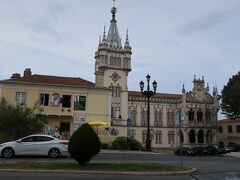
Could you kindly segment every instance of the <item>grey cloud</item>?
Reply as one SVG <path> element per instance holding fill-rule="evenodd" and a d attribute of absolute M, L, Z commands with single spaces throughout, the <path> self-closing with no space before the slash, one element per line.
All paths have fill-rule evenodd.
<path fill-rule="evenodd" d="M 69 12 L 69 8 L 65 5 L 60 3 L 54 2 L 50 2 L 48 5 L 48 9 L 50 16 L 57 19 L 59 16 L 67 14 Z"/>
<path fill-rule="evenodd" d="M 23 24 L 31 28 L 36 34 L 45 39 L 46 38 L 50 38 L 57 41 L 62 38 L 60 37 L 62 36 L 59 30 L 60 28 L 58 23 L 62 21 L 58 20 L 60 19 L 64 16 L 69 12 L 67 6 L 64 5 L 60 3 L 55 2 L 52 2 L 48 3 L 44 14 L 39 15 L 36 17 L 32 16 L 28 21 Z"/>
<path fill-rule="evenodd" d="M 26 22 L 25 24 L 26 26 L 31 28 L 34 32 L 42 36 L 47 37 L 45 36 L 50 36 L 54 38 L 55 40 L 59 39 L 59 34 L 53 25 L 51 21 L 48 16 L 44 15 L 46 16 L 40 16 L 36 18 L 32 21 L 30 22 Z"/>
<path fill-rule="evenodd" d="M 185 23 L 181 25 L 176 28 L 177 33 L 179 33 L 183 35 L 188 35 L 199 32 L 206 31 L 212 28 L 217 25 L 226 21 L 233 16 L 240 12 L 240 5 L 233 8 L 225 10 L 220 11 L 211 11 L 204 15 L 203 15 L 198 19 L 192 20 Z"/>

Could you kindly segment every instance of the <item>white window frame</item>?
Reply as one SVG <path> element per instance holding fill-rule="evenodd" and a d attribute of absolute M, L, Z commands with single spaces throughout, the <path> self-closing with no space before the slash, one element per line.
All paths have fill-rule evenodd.
<path fill-rule="evenodd" d="M 26 106 L 26 92 L 16 92 L 16 101 L 17 105 L 24 106 Z"/>

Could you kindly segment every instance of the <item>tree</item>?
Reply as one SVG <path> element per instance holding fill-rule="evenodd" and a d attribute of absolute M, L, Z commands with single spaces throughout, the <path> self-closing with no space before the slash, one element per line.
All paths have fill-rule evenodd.
<path fill-rule="evenodd" d="M 68 150 L 72 158 L 76 160 L 79 164 L 85 164 L 90 161 L 93 156 L 98 154 L 100 152 L 101 144 L 101 143 L 97 135 L 89 124 L 85 123 L 74 132 L 70 139 L 68 146 Z"/>
<path fill-rule="evenodd" d="M 240 72 L 236 73 L 238 74 L 232 76 L 232 78 L 230 78 L 226 86 L 225 85 L 222 91 L 222 101 L 221 106 L 222 112 L 224 115 L 225 113 L 227 117 L 231 119 L 235 119 L 240 117 Z"/>
<path fill-rule="evenodd" d="M 10 140 L 17 139 L 27 135 L 41 132 L 44 126 L 44 125 L 47 121 L 45 116 L 38 114 L 34 114 L 34 112 L 35 108 L 31 109 L 26 107 L 8 105 L 5 99 L 3 98 L 1 99 L 0 100 L 0 133 L 6 137 Z"/>

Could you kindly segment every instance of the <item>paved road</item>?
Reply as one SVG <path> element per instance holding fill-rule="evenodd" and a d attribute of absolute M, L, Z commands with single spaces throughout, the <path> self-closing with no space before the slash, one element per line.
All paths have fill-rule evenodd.
<path fill-rule="evenodd" d="M 56 179 L 60 180 L 65 179 L 73 180 L 77 179 L 100 180 L 111 180 L 109 179 L 120 180 L 120 179 L 131 180 L 136 179 L 136 176 L 122 175 L 115 175 L 93 174 L 76 174 L 64 173 L 66 174 L 58 173 L 27 173 L 15 172 L 17 173 L 0 172 L 0 180 L 15 180 L 13 179 L 21 180 L 27 180 L 33 179 L 38 180 L 42 179 L 46 180 L 51 179 Z M 213 156 L 215 157 L 208 156 L 203 157 L 183 157 L 183 166 L 193 167 L 197 168 L 199 173 L 211 172 L 224 171 L 235 171 L 240 172 L 240 157 L 222 156 Z M 180 165 L 180 157 L 172 155 L 154 154 L 120 154 L 102 153 L 97 156 L 93 158 L 92 162 L 114 162 L 121 163 L 126 162 L 139 163 L 137 162 L 146 163 L 160 163 L 174 165 Z M 68 157 L 57 159 L 52 159 L 41 157 L 17 157 L 13 159 L 0 159 L 0 163 L 31 162 L 71 162 L 76 163 L 75 161 Z M 187 175 L 182 176 L 154 176 L 150 178 L 153 180 L 158 179 L 174 180 L 172 179 L 187 180 L 191 179 L 191 177 Z M 146 176 L 137 176 L 138 180 L 146 180 L 151 177 Z"/>
<path fill-rule="evenodd" d="M 33 180 L 31 179 L 38 180 L 86 180 L 123 180 L 121 179 L 128 180 L 136 180 L 136 176 L 126 175 L 117 175 L 119 176 L 114 175 L 94 174 L 84 174 L 56 173 L 30 173 L 21 173 L 17 172 L 13 173 L 4 172 L 0 172 L 0 179 L 3 180 Z M 152 177 L 146 176 L 138 176 L 137 179 L 140 180 L 150 180 L 148 179 L 155 180 L 189 180 L 192 178 L 189 176 L 160 176 L 162 177 L 156 176 L 150 176 Z"/>
<path fill-rule="evenodd" d="M 198 172 L 210 172 L 221 171 L 225 170 L 226 171 L 240 171 L 240 157 L 222 156 L 213 156 L 194 157 L 191 156 L 187 157 L 183 157 L 183 166 L 186 166 L 193 167 L 197 168 Z M 93 158 L 91 162 L 110 162 L 108 163 L 114 162 L 118 163 L 129 162 L 138 163 L 136 162 L 147 163 L 160 163 L 174 165 L 180 165 L 180 158 L 181 157 L 172 155 L 154 154 L 112 154 L 107 153 L 105 154 L 100 154 Z M 74 162 L 75 164 L 75 161 L 68 157 L 57 159 L 42 158 L 32 157 L 34 158 L 16 157 L 18 158 L 10 159 L 0 159 L 0 163 L 9 162 L 7 163 L 22 162 Z"/>

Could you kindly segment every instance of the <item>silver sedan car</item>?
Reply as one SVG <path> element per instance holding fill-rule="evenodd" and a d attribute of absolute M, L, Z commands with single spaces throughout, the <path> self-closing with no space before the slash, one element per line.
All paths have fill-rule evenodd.
<path fill-rule="evenodd" d="M 35 134 L 37 135 L 32 135 L 16 140 L 17 141 L 8 142 L 1 144 L 0 145 L 0 154 L 5 158 L 10 158 L 14 156 L 21 155 L 27 156 L 28 155 L 33 156 L 37 155 L 42 156 L 48 156 L 52 158 L 56 158 L 68 154 L 68 141 L 63 140 L 47 135 Z"/>

